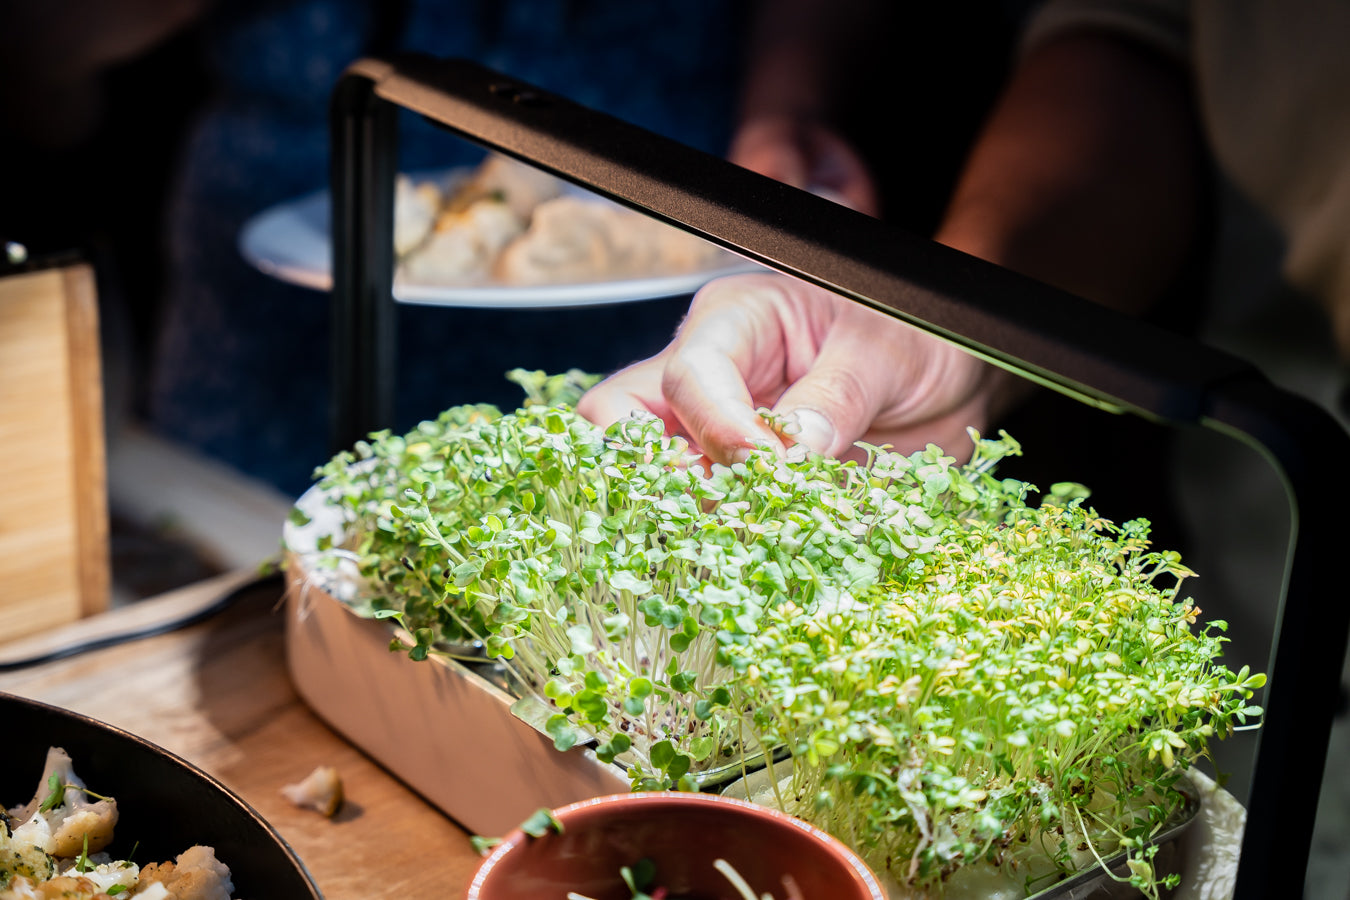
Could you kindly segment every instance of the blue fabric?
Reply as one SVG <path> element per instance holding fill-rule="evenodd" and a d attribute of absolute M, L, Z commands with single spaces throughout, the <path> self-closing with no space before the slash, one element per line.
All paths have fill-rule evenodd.
<path fill-rule="evenodd" d="M 345 66 L 366 52 L 376 7 L 361 0 L 236 0 L 219 5 L 207 26 L 208 60 L 217 88 L 189 139 L 170 208 L 168 297 L 152 377 L 150 421 L 157 430 L 295 495 L 329 454 L 328 296 L 288 285 L 251 270 L 235 248 L 242 223 L 261 209 L 326 186 L 328 166 L 327 111 L 330 91 Z M 729 134 L 741 59 L 742 9 L 728 0 L 601 2 L 597 0 L 506 0 L 502 2 L 437 2 L 410 0 L 399 48 L 472 60 L 712 153 L 723 153 Z M 501 377 L 509 367 L 610 370 L 658 350 L 668 339 L 687 301 L 679 298 L 613 307 L 548 311 L 506 311 L 400 307 L 399 429 L 459 402 L 516 403 L 520 394 Z M 405 171 L 474 163 L 482 152 L 407 114 L 400 123 L 400 165 Z"/>

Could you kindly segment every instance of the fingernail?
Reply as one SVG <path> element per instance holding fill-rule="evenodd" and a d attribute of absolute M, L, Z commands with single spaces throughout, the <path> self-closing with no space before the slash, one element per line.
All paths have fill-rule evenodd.
<path fill-rule="evenodd" d="M 813 451 L 823 454 L 828 453 L 835 440 L 836 432 L 830 421 L 818 411 L 808 408 L 801 408 L 791 413 L 789 417 L 796 426 L 791 436 L 795 442 L 804 445 Z"/>
<path fill-rule="evenodd" d="M 743 463 L 748 460 L 752 452 L 750 448 L 746 447 L 740 447 L 732 451 L 730 458 L 732 464 Z"/>

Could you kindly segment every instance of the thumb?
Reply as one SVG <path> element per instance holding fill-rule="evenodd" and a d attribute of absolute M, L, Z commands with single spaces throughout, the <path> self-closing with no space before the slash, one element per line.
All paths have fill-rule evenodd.
<path fill-rule="evenodd" d="M 841 456 L 864 435 L 880 412 L 887 391 L 881 380 L 888 368 L 884 360 L 877 360 L 878 349 L 858 337 L 833 334 L 827 338 L 810 370 L 784 392 L 772 410 L 781 417 L 784 437 L 822 455 Z"/>

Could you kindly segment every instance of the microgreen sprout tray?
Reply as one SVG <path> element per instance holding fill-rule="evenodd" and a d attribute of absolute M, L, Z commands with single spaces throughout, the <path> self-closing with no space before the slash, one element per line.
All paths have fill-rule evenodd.
<path fill-rule="evenodd" d="M 1248 702 L 1265 678 L 1218 664 L 1223 638 L 1180 591 L 1189 573 L 1176 553 L 1151 549 L 1147 521 L 1113 524 L 1087 505 L 1081 485 L 1054 485 L 1047 491 L 993 474 L 998 461 L 1021 450 L 1011 436 L 977 440 L 965 465 L 931 446 L 909 457 L 871 446 L 862 465 L 806 454 L 753 453 L 743 463 L 707 468 L 654 417 L 635 416 L 603 431 L 545 395 L 583 379 L 516 372 L 530 396 L 520 411 L 458 406 L 402 435 L 380 434 L 326 465 L 313 499 L 325 508 L 298 507 L 291 529 L 307 529 L 331 515 L 298 564 L 295 597 L 327 585 L 349 615 L 372 619 L 390 659 L 456 675 L 456 696 L 421 708 L 459 717 L 476 702 L 536 749 L 549 748 L 635 790 L 705 789 L 716 776 L 744 774 L 768 752 L 783 752 L 788 774 L 755 800 L 799 816 L 850 844 L 881 874 L 908 888 L 928 889 L 985 872 L 1048 884 L 1125 848 L 1130 882 L 1154 899 L 1172 880 L 1156 868 L 1157 841 L 1181 800 L 1174 786 L 1209 743 L 1262 714 Z M 509 676 L 508 693 L 439 648 L 474 643 Z M 500 763 L 509 755 L 476 719 L 458 737 Z M 533 779 L 540 764 L 522 757 L 498 776 Z"/>
<path fill-rule="evenodd" d="M 1128 853 L 1123 850 L 1105 858 L 1102 864 L 1088 865 L 1059 882 L 1030 896 L 1026 900 L 1085 900 L 1093 897 L 1102 898 L 1110 895 L 1112 876 L 1125 879 L 1129 877 Z M 1183 839 L 1200 812 L 1199 794 L 1192 784 L 1178 786 L 1186 801 L 1151 842 L 1160 849 L 1153 863 L 1160 873 L 1178 872 L 1182 864 L 1180 858 Z M 1131 885 L 1115 883 L 1116 892 L 1128 895 L 1138 893 Z"/>

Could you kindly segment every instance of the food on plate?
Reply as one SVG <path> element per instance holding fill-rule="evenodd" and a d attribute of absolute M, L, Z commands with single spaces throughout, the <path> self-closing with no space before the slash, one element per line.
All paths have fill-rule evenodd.
<path fill-rule="evenodd" d="M 396 177 L 394 213 L 394 247 L 396 255 L 401 258 L 407 255 L 425 240 L 435 224 L 441 201 L 441 190 L 431 182 L 416 182 L 410 177 L 402 174 Z"/>
<path fill-rule="evenodd" d="M 528 231 L 505 247 L 493 272 L 504 283 L 532 285 L 677 274 L 713 264 L 722 252 L 717 247 L 660 222 L 610 203 L 573 196 L 560 196 L 536 207 Z"/>
<path fill-rule="evenodd" d="M 524 232 L 524 225 L 505 202 L 492 197 L 486 197 L 455 211 L 441 214 L 417 250 L 403 258 L 403 273 L 406 278 L 419 283 L 440 284 L 461 284 L 482 281 L 490 274 L 493 263 L 510 242 Z"/>
<path fill-rule="evenodd" d="M 135 898 L 139 900 L 230 900 L 234 888 L 228 867 L 216 859 L 212 847 L 191 846 L 172 862 L 150 863 L 142 867 L 129 859 L 119 859 L 105 850 L 113 839 L 118 816 L 116 799 L 95 794 L 75 773 L 70 755 L 62 748 L 51 747 L 48 752 L 40 785 L 29 804 L 0 813 L 0 900 L 104 900 L 108 898 Z"/>
<path fill-rule="evenodd" d="M 467 177 L 441 184 L 400 175 L 396 183 L 394 240 L 402 278 L 409 283 L 444 285 L 547 285 L 675 275 L 714 266 L 726 252 L 706 241 L 644 215 L 595 196 L 567 192 L 561 179 L 501 155 L 491 155 Z"/>
<path fill-rule="evenodd" d="M 487 197 L 494 197 L 507 204 L 513 214 L 522 220 L 528 220 L 531 214 L 539 205 L 560 195 L 563 190 L 564 182 L 541 170 L 498 154 L 492 154 L 487 157 L 463 186 L 447 198 L 446 208 L 450 213 L 460 207 Z"/>
<path fill-rule="evenodd" d="M 327 817 L 333 817 L 339 811 L 344 799 L 343 785 L 337 770 L 330 766 L 318 766 L 300 782 L 286 785 L 281 788 L 281 793 L 296 806 L 313 810 Z"/>

